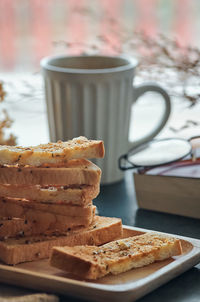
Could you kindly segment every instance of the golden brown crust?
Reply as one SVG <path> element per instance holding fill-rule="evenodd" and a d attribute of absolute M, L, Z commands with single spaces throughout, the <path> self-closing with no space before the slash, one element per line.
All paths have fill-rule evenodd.
<path fill-rule="evenodd" d="M 38 185 L 36 184 L 52 186 L 53 185 L 62 185 L 66 186 L 75 185 L 96 185 L 100 183 L 101 169 L 91 162 L 87 160 L 83 159 L 74 159 L 67 162 L 64 167 L 35 167 L 26 166 L 22 167 L 16 166 L 0 166 L 0 184 L 25 185 Z"/>
<path fill-rule="evenodd" d="M 46 236 L 44 238 L 48 237 L 52 235 L 55 236 L 59 236 L 77 232 L 87 229 L 89 227 L 79 226 L 71 227 L 66 230 L 62 231 L 51 229 L 50 229 L 46 231 L 41 234 L 40 233 L 35 227 L 35 223 L 32 221 L 22 218 L 13 218 L 3 217 L 1 218 L 0 219 L 0 240 L 6 241 L 8 238 L 12 238 L 12 240 L 20 240 L 20 238 L 23 242 L 28 237 L 32 238 L 32 236 L 37 236 L 41 237 L 41 235 L 42 235 Z"/>
<path fill-rule="evenodd" d="M 37 185 L 33 186 L 29 185 L 18 185 L 0 184 L 0 197 L 23 198 L 33 200 L 36 202 L 40 202 L 50 204 L 48 203 L 57 204 L 64 204 L 85 206 L 91 203 L 91 202 L 99 193 L 100 186 L 98 182 L 96 185 L 82 185 L 78 186 L 74 185 L 75 186 L 43 186 Z"/>
<path fill-rule="evenodd" d="M 146 234 L 110 242 L 99 247 L 90 246 L 60 247 L 53 247 L 52 253 L 50 261 L 51 265 L 77 275 L 86 279 L 96 279 L 104 276 L 110 273 L 114 274 L 118 274 L 137 267 L 141 267 L 157 261 L 163 260 L 173 256 L 181 254 L 182 250 L 180 240 L 176 239 L 176 238 L 154 233 L 148 233 Z"/>
<path fill-rule="evenodd" d="M 103 141 L 93 140 L 89 140 L 84 137 L 78 137 L 73 139 L 66 142 L 59 141 L 55 143 L 42 144 L 34 147 L 30 146 L 31 147 L 9 146 L 0 146 L 0 164 L 6 164 L 10 165 L 17 164 L 24 165 L 39 166 L 45 163 L 61 163 L 65 162 L 70 159 L 83 158 L 98 158 L 104 156 L 104 146 Z"/>
<path fill-rule="evenodd" d="M 86 206 L 82 206 L 61 204 L 57 204 L 49 203 L 51 204 L 37 202 L 29 200 L 5 197 L 0 197 L 0 206 L 1 204 L 3 209 L 4 208 L 6 207 L 10 208 L 11 207 L 19 212 L 20 210 L 18 209 L 29 209 L 47 212 L 50 213 L 57 214 L 55 215 L 70 216 L 74 217 L 77 216 L 82 217 L 91 216 L 93 211 L 93 208 L 92 201 L 88 202 Z M 0 209 L 0 213 L 4 210 L 2 209 L 2 211 Z M 10 210 L 8 209 L 8 211 L 12 211 Z M 12 214 L 15 215 L 17 214 Z M 15 216 L 10 216 L 13 217 Z"/>
<path fill-rule="evenodd" d="M 116 239 L 122 237 L 122 226 L 121 219 L 115 218 L 103 217 L 95 216 L 93 223 L 89 227 L 83 228 L 79 228 L 70 231 L 61 236 L 44 236 L 44 235 L 28 237 L 23 237 L 16 239 L 11 238 L 0 242 L 0 260 L 8 264 L 14 265 L 21 262 L 32 261 L 40 259 L 48 258 L 50 256 L 51 250 L 54 246 L 62 246 L 69 245 L 67 246 L 82 245 L 100 245 L 105 243 Z"/>
<path fill-rule="evenodd" d="M 62 215 L 49 212 L 32 208 L 26 206 L 26 202 L 22 203 L 16 202 L 14 199 L 4 198 L 0 200 L 0 209 L 1 216 L 6 217 L 25 218 L 32 226 L 32 234 L 42 234 L 48 231 L 52 231 L 63 232 L 72 227 L 82 226 L 86 226 L 90 225 L 93 219 L 95 212 L 95 205 L 90 207 L 88 215 L 82 216 L 78 216 Z M 68 207 L 65 204 L 64 207 Z"/>

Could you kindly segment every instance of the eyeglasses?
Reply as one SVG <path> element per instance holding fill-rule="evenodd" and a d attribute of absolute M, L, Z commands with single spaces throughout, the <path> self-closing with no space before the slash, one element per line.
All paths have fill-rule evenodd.
<path fill-rule="evenodd" d="M 200 136 L 195 136 L 188 140 L 179 138 L 155 139 L 151 141 L 145 143 L 135 148 L 133 148 L 126 154 L 120 156 L 119 161 L 119 168 L 124 171 L 131 169 L 146 168 L 150 168 L 170 164 L 174 162 L 180 161 L 188 156 L 192 157 L 194 159 L 199 156 L 198 152 L 196 152 L 200 150 Z"/>

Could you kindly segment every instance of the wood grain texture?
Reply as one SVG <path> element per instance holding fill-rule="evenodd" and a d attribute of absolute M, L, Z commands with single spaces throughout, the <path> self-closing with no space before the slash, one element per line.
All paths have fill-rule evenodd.
<path fill-rule="evenodd" d="M 0 281 L 3 282 L 20 286 L 24 286 L 24 283 L 29 288 L 51 292 L 78 297 L 94 301 L 134 301 L 187 270 L 198 263 L 200 260 L 200 240 L 180 236 L 176 236 L 176 238 L 180 238 L 182 243 L 183 253 L 181 256 L 176 257 L 163 261 L 157 262 L 146 267 L 135 269 L 117 276 L 108 276 L 97 281 L 93 282 L 89 282 L 76 278 L 69 274 L 52 267 L 48 264 L 48 260 L 43 260 L 25 263 L 12 267 L 5 265 L 0 265 Z M 150 231 L 142 229 L 129 227 L 125 227 L 125 235 L 128 234 L 128 236 L 142 234 Z"/>

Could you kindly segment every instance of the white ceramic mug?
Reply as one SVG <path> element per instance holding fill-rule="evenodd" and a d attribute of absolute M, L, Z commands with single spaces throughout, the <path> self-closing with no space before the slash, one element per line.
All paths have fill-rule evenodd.
<path fill-rule="evenodd" d="M 102 170 L 102 184 L 114 183 L 123 179 L 123 172 L 118 169 L 118 160 L 121 155 L 127 152 L 130 148 L 153 138 L 164 126 L 167 121 L 170 114 L 170 99 L 166 91 L 156 85 L 143 85 L 136 88 L 133 84 L 134 75 L 137 64 L 136 60 L 130 57 L 124 56 L 117 57 L 95 56 L 58 56 L 44 58 L 41 62 L 45 83 L 46 99 L 50 137 L 51 141 L 66 140 L 79 136 L 85 136 L 90 139 L 103 139 L 105 146 L 106 154 L 104 159 L 98 159 L 94 161 Z M 160 121 L 156 128 L 149 134 L 134 143 L 128 140 L 131 110 L 132 104 L 143 94 L 148 91 L 153 91 L 161 94 L 163 98 L 165 109 Z"/>

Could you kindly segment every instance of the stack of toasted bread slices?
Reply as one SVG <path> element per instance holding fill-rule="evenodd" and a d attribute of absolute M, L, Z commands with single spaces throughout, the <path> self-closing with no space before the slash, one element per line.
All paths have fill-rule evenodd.
<path fill-rule="evenodd" d="M 90 244 L 100 245 L 120 237 L 122 232 L 121 220 L 116 218 L 100 217 L 95 215 L 95 207 L 92 202 L 99 192 L 101 173 L 101 169 L 87 159 L 102 157 L 104 156 L 104 146 L 102 141 L 89 140 L 84 137 L 79 137 L 70 141 L 53 143 L 26 148 L 20 147 L 0 146 L 0 256 L 0 260 L 8 264 L 16 264 L 22 262 L 45 258 L 49 257 L 51 248 L 55 246 Z"/>

